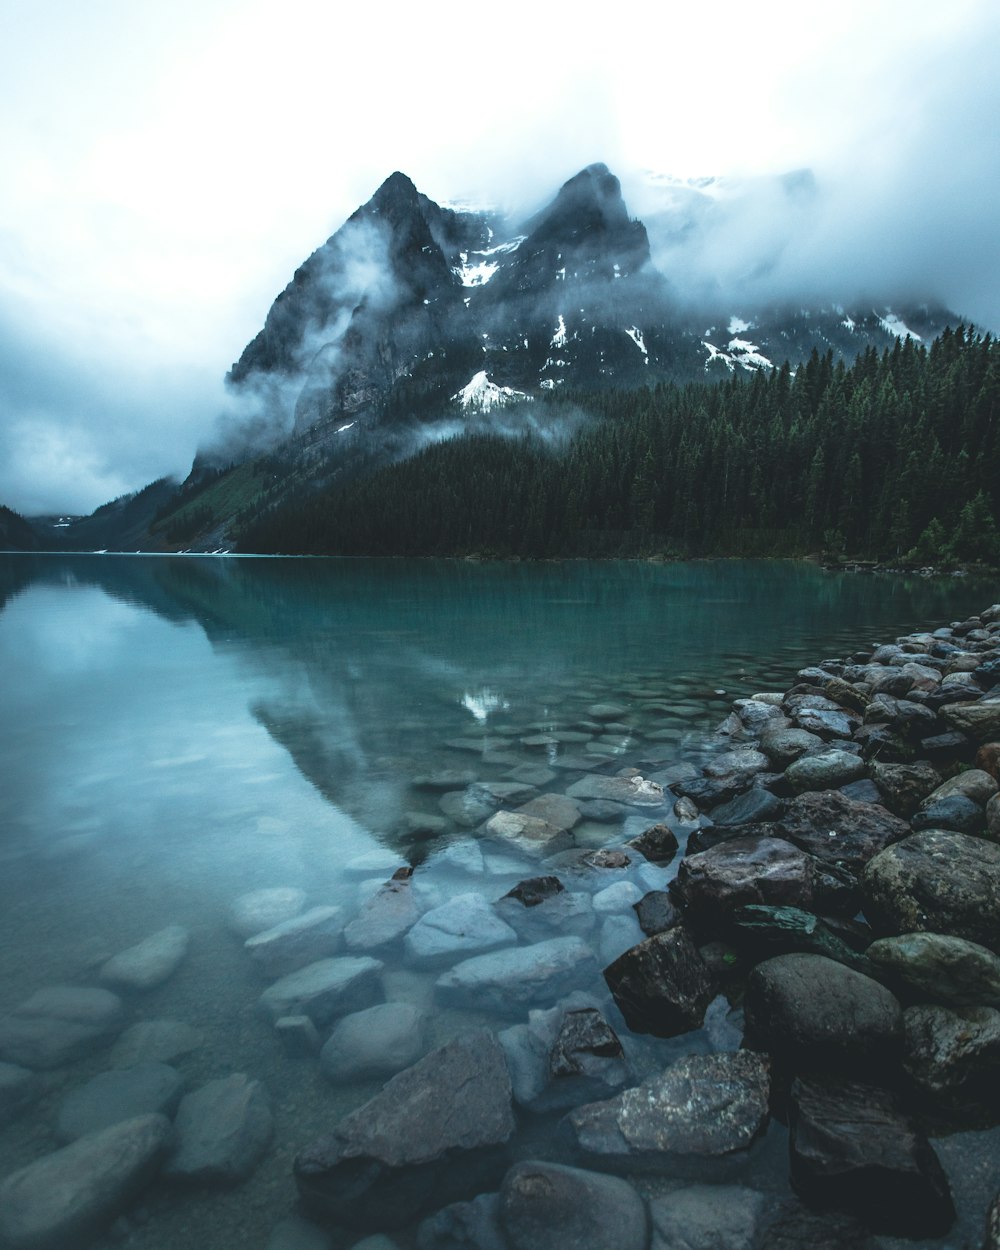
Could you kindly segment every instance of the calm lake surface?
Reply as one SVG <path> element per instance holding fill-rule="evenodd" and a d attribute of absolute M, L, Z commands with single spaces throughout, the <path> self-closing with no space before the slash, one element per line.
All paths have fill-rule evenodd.
<path fill-rule="evenodd" d="M 562 791 L 588 767 L 608 772 L 634 764 L 646 775 L 705 755 L 708 738 L 736 696 L 788 687 L 803 665 L 968 615 L 997 599 L 996 587 L 958 579 L 927 580 L 826 573 L 808 564 L 770 562 L 498 564 L 111 556 L 0 556 L 0 1015 L 48 984 L 93 984 L 104 960 L 169 924 L 190 930 L 190 950 L 176 973 L 158 988 L 125 996 L 130 1018 L 183 1020 L 200 1031 L 201 1045 L 175 1060 L 191 1087 L 236 1071 L 261 1079 L 275 1104 L 275 1142 L 253 1176 L 236 1190 L 151 1188 L 116 1234 L 132 1250 L 265 1248 L 273 1226 L 296 1208 L 291 1163 L 297 1150 L 379 1089 L 379 1080 L 337 1086 L 323 1078 L 313 1057 L 290 1055 L 254 1008 L 264 985 L 228 924 L 231 903 L 249 890 L 299 886 L 312 904 L 337 904 L 351 916 L 398 862 L 417 865 L 412 884 L 426 907 L 471 890 L 494 900 L 538 866 L 496 850 L 471 874 L 456 851 L 476 835 L 443 817 L 438 791 L 413 787 L 413 779 L 447 769 L 462 769 L 487 782 L 534 777 L 542 790 Z M 24 1116 L 0 1127 L 0 1176 L 56 1148 L 53 1124 L 65 1095 L 111 1065 L 106 1049 L 46 1075 L 46 1093 Z M 517 1021 L 432 1003 L 435 977 L 383 953 L 387 996 L 429 1007 L 432 1045 L 482 1022 L 499 1029 Z M 716 1012 L 717 1031 L 636 1045 L 637 1063 L 656 1066 L 689 1051 L 738 1046 L 738 1020 Z M 738 1177 L 780 1196 L 788 1195 L 780 1126 L 775 1123 Z M 965 1221 L 942 1245 L 974 1244 L 985 1207 L 974 1178 L 954 1174 L 947 1153 L 965 1148 L 950 1138 L 940 1145 Z M 574 832 L 580 847 L 612 845 L 629 835 L 624 827 L 585 821 Z M 599 731 L 587 711 L 598 702 L 622 704 L 621 722 Z M 600 960 L 627 931 L 622 922 L 590 937 Z M 570 741 L 525 746 L 522 738 L 568 731 Z M 363 1234 L 337 1234 L 333 1245 L 348 1247 Z M 649 875 L 629 877 L 644 890 L 656 885 Z M 386 864 L 358 858 L 381 850 Z M 532 1150 L 547 1149 L 535 1126 Z M 608 878 L 573 887 L 597 891 Z"/>

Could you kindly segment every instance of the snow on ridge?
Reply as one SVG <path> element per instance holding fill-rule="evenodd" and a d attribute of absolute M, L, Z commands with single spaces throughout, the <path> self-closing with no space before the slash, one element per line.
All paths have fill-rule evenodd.
<path fill-rule="evenodd" d="M 752 328 L 752 323 L 734 315 L 729 319 L 728 332 L 732 335 L 736 335 L 747 331 Z"/>
<path fill-rule="evenodd" d="M 648 365 L 648 353 L 642 333 L 637 326 L 633 326 L 626 329 L 625 332 L 630 339 L 634 342 L 644 357 L 644 363 Z"/>
<path fill-rule="evenodd" d="M 473 252 L 473 255 L 487 257 L 495 255 L 504 255 L 512 253 L 517 250 L 527 237 L 526 235 L 520 235 L 511 240 L 488 248 Z"/>
<path fill-rule="evenodd" d="M 848 315 L 845 316 L 841 323 L 847 330 L 853 333 L 855 329 L 856 324 L 852 318 Z"/>
<path fill-rule="evenodd" d="M 520 400 L 530 401 L 531 396 L 508 387 L 501 387 L 490 381 L 484 369 L 475 374 L 469 383 L 461 390 L 451 397 L 452 401 L 459 401 L 463 409 L 486 413 L 497 407 L 501 407 Z"/>
<path fill-rule="evenodd" d="M 922 341 L 920 336 L 909 329 L 898 315 L 887 309 L 885 316 L 878 316 L 879 323 L 886 332 L 900 339 L 910 338 L 917 342 Z"/>
<path fill-rule="evenodd" d="M 759 351 L 757 345 L 745 339 L 733 338 L 727 343 L 727 350 L 723 351 L 707 340 L 703 340 L 703 346 L 708 350 L 709 356 L 704 365 L 706 372 L 715 361 L 725 364 L 731 374 L 737 365 L 750 372 L 773 368 L 773 362 Z"/>
<path fill-rule="evenodd" d="M 550 342 L 550 346 L 555 347 L 562 347 L 566 345 L 567 341 L 567 334 L 565 322 L 563 315 L 559 313 L 558 318 L 558 324 L 555 332 Z"/>
<path fill-rule="evenodd" d="M 485 261 L 474 264 L 468 264 L 468 253 L 463 252 L 459 255 L 462 262 L 461 267 L 456 267 L 451 270 L 460 280 L 464 287 L 476 287 L 485 285 L 499 268 L 499 264 Z"/>

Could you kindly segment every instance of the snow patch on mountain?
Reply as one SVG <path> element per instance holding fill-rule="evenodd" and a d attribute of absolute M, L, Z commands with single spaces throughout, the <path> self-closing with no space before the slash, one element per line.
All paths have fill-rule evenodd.
<path fill-rule="evenodd" d="M 879 323 L 886 332 L 902 339 L 909 338 L 920 343 L 921 337 L 909 329 L 898 315 L 894 314 L 891 310 L 887 310 L 885 316 L 878 316 Z"/>
<path fill-rule="evenodd" d="M 468 384 L 451 398 L 460 403 L 463 409 L 473 412 L 488 413 L 493 409 L 502 407 L 520 401 L 530 401 L 531 397 L 526 394 L 504 386 L 499 386 L 490 381 L 485 370 L 477 372 Z"/>
<path fill-rule="evenodd" d="M 564 318 L 562 314 L 558 314 L 558 324 L 555 332 L 550 342 L 550 346 L 555 347 L 562 347 L 566 345 L 567 341 L 567 332 Z"/>
<path fill-rule="evenodd" d="M 773 362 L 759 351 L 757 345 L 745 339 L 733 338 L 728 342 L 726 350 L 722 350 L 707 340 L 702 341 L 709 354 L 704 367 L 707 372 L 714 363 L 724 364 L 730 373 L 734 372 L 737 365 L 750 372 L 773 368 Z"/>
<path fill-rule="evenodd" d="M 737 335 L 745 332 L 752 328 L 752 323 L 745 320 L 734 315 L 730 318 L 728 326 L 728 331 L 730 335 Z"/>
<path fill-rule="evenodd" d="M 644 363 L 648 365 L 648 352 L 644 342 L 642 333 L 635 325 L 626 329 L 625 332 L 628 336 L 636 345 L 644 357 Z"/>

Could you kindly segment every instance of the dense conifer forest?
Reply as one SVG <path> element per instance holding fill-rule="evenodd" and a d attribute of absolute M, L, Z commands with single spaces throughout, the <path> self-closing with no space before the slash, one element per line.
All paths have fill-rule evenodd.
<path fill-rule="evenodd" d="M 477 433 L 433 444 L 412 458 L 327 490 L 277 506 L 244 525 L 239 544 L 244 551 L 360 555 L 483 555 L 532 557 L 678 555 L 794 556 L 810 553 L 915 563 L 1000 562 L 1000 346 L 960 325 L 926 347 L 908 338 L 881 354 L 870 348 L 850 367 L 814 352 L 806 364 L 704 384 L 557 395 L 544 401 L 550 426 L 560 407 L 593 418 L 563 442 Z"/>

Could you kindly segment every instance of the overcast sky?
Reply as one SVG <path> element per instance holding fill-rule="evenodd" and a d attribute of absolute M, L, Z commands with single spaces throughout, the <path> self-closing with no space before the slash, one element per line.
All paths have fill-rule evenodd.
<path fill-rule="evenodd" d="M 623 176 L 642 167 L 684 176 L 776 173 L 809 165 L 819 181 L 823 209 L 789 250 L 789 280 L 828 272 L 859 289 L 900 286 L 902 278 L 994 331 L 1000 327 L 1000 254 L 995 225 L 1000 186 L 999 4 L 992 0 L 841 0 L 833 5 L 784 0 L 698 5 L 646 0 L 589 11 L 546 0 L 518 0 L 484 9 L 450 0 L 351 6 L 297 0 L 0 0 L 0 501 L 23 512 L 84 511 L 166 473 L 184 474 L 223 401 L 221 381 L 297 265 L 398 167 L 435 200 L 474 196 L 514 206 L 540 200 L 585 164 L 602 159 Z"/>

